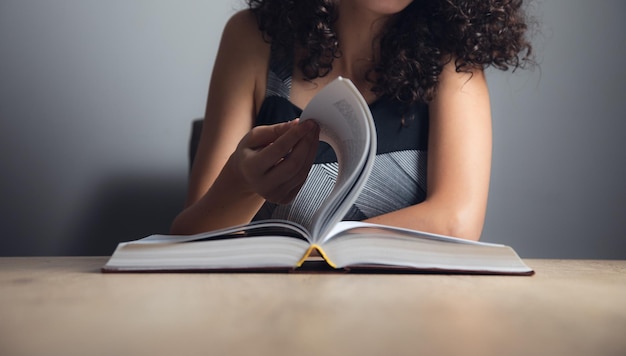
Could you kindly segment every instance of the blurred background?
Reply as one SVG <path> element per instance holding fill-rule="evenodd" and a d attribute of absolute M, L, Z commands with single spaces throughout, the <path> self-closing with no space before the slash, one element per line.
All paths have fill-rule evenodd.
<path fill-rule="evenodd" d="M 211 70 L 223 26 L 230 15 L 244 6 L 242 0 L 27 0 L 0 0 L 0 256 L 73 255 L 109 255 L 120 241 L 136 239 L 154 233 L 167 232 L 170 222 L 183 205 L 188 171 L 188 143 L 192 121 L 203 116 Z M 488 70 L 494 125 L 494 156 L 489 208 L 482 241 L 509 244 L 524 258 L 563 258 L 626 259 L 626 115 L 623 108 L 626 94 L 626 70 L 622 62 L 626 52 L 626 2 L 619 0 L 531 0 L 528 11 L 540 24 L 532 35 L 539 67 L 513 73 Z"/>

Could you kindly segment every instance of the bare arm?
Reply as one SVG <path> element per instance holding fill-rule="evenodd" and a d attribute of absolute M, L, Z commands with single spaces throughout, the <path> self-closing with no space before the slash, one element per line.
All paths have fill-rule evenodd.
<path fill-rule="evenodd" d="M 475 240 L 480 239 L 485 217 L 490 178 L 492 143 L 492 133 L 489 95 L 484 73 L 480 70 L 475 70 L 473 74 L 456 73 L 453 62 L 445 67 L 440 79 L 437 97 L 430 104 L 430 118 L 427 183 L 427 196 L 424 202 L 410 207 L 369 219 L 370 222 L 392 225 Z"/>
<path fill-rule="evenodd" d="M 318 131 L 313 122 L 301 125 L 296 122 L 252 128 L 260 96 L 259 88 L 264 88 L 269 49 L 258 30 L 253 15 L 247 10 L 233 16 L 226 25 L 216 60 L 210 85 L 203 131 L 190 177 L 186 207 L 175 219 L 171 228 L 171 234 L 188 234 L 217 229 L 249 222 L 266 199 L 275 202 L 287 202 L 293 198 L 304 181 L 314 158 L 318 140 Z"/>

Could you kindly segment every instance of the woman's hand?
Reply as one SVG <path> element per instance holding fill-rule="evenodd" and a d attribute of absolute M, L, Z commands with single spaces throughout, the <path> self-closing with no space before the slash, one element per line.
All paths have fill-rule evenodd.
<path fill-rule="evenodd" d="M 255 127 L 244 136 L 226 164 L 226 169 L 231 169 L 231 176 L 241 178 L 240 184 L 245 190 L 258 194 L 266 200 L 275 203 L 283 204 L 291 202 L 295 197 L 304 183 L 315 158 L 319 141 L 319 127 L 312 119 L 299 123 L 299 119 L 293 121 L 274 125 Z"/>

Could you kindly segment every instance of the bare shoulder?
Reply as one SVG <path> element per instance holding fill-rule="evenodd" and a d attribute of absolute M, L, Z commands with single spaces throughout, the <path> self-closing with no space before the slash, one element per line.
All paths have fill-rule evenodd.
<path fill-rule="evenodd" d="M 239 40 L 248 44 L 252 44 L 259 41 L 263 42 L 261 32 L 259 31 L 255 15 L 250 9 L 239 11 L 232 15 L 227 22 L 224 31 L 224 36 L 236 36 Z"/>
<path fill-rule="evenodd" d="M 469 72 L 465 71 L 457 71 L 453 60 L 445 66 L 439 77 L 439 83 L 436 96 L 429 104 L 431 116 L 431 121 L 436 122 L 437 121 L 441 124 L 446 123 L 454 127 L 459 128 L 470 123 L 474 125 L 482 121 L 487 129 L 490 125 L 491 119 L 489 93 L 486 79 L 484 71 L 480 68 L 473 69 Z M 475 128 L 479 126 L 473 126 Z"/>
<path fill-rule="evenodd" d="M 207 103 L 207 110 L 205 120 L 213 121 L 219 127 L 223 122 L 228 121 L 231 130 L 233 122 L 240 122 L 240 130 L 247 131 L 252 124 L 254 114 L 259 103 L 259 99 L 264 93 L 269 57 L 269 46 L 258 27 L 255 15 L 249 10 L 244 10 L 234 14 L 227 22 L 223 31 L 212 74 Z"/>
<path fill-rule="evenodd" d="M 442 94 L 440 97 L 455 93 L 458 94 L 479 94 L 487 89 L 486 77 L 483 70 L 479 68 L 474 69 L 469 72 L 464 71 L 458 72 L 455 65 L 454 60 L 445 65 L 439 77 L 438 93 Z"/>
<path fill-rule="evenodd" d="M 254 14 L 247 9 L 234 14 L 225 25 L 210 80 L 203 130 L 191 174 L 188 192 L 188 205 L 198 200 L 208 191 L 241 139 L 252 127 L 257 106 L 264 94 L 269 56 L 269 45 L 264 40 L 261 32 L 258 28 Z"/>
<path fill-rule="evenodd" d="M 234 14 L 226 23 L 222 36 L 221 47 L 227 47 L 224 49 L 236 49 L 238 55 L 253 62 L 257 61 L 264 56 L 269 48 L 269 44 L 264 38 L 262 33 L 258 27 L 255 15 L 249 10 L 243 10 Z"/>
<path fill-rule="evenodd" d="M 255 91 L 255 107 L 264 93 L 260 88 L 265 88 L 266 75 L 269 61 L 270 46 L 259 29 L 255 15 L 249 10 L 243 10 L 234 14 L 227 22 L 224 29 L 213 73 L 213 77 L 219 82 L 221 77 L 228 77 L 227 81 L 231 83 L 240 83 Z"/>

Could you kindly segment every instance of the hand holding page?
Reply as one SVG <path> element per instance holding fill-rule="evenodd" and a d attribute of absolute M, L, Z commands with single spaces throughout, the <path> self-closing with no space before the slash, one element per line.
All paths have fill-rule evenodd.
<path fill-rule="evenodd" d="M 339 171 L 335 186 L 314 216 L 311 230 L 287 220 L 266 220 L 190 236 L 154 235 L 135 241 L 120 243 L 102 271 L 109 272 L 202 270 L 207 271 L 223 270 L 296 269 L 305 262 L 313 250 L 318 250 L 330 267 L 345 269 L 375 268 L 388 270 L 439 271 L 458 273 L 512 274 L 529 275 L 534 273 L 509 246 L 476 242 L 389 226 L 341 220 L 361 191 L 371 171 L 376 153 L 376 131 L 369 107 L 354 85 L 348 79 L 338 78 L 322 89 L 311 101 L 301 115 L 301 121 L 315 119 L 320 126 L 320 140 L 328 142 L 337 155 Z"/>

